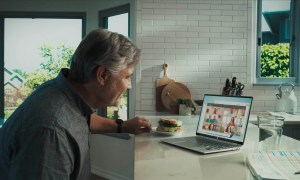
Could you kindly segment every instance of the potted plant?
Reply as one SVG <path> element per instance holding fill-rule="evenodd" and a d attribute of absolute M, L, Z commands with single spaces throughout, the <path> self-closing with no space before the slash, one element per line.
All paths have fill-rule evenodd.
<path fill-rule="evenodd" d="M 177 103 L 179 106 L 179 115 L 185 115 L 185 116 L 193 114 L 191 113 L 194 112 L 196 108 L 195 107 L 191 99 L 183 99 L 179 98 L 177 99 Z"/>

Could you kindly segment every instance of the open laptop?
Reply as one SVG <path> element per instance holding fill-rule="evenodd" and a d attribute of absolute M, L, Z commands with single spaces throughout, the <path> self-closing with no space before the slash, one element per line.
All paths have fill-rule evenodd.
<path fill-rule="evenodd" d="M 191 150 L 205 154 L 228 151 L 234 150 L 238 150 L 244 143 L 248 125 L 253 97 L 239 96 L 232 96 L 214 95 L 206 94 L 204 96 L 202 108 L 198 123 L 196 130 L 196 136 L 175 138 L 166 139 L 162 140 L 162 142 L 187 149 Z"/>

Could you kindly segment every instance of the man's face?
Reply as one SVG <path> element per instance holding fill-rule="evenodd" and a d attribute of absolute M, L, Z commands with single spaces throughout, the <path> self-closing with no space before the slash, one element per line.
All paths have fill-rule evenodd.
<path fill-rule="evenodd" d="M 108 106 L 117 106 L 121 103 L 121 99 L 123 95 L 127 90 L 131 88 L 131 77 L 134 71 L 134 67 L 132 66 L 130 66 L 122 70 L 117 74 L 113 74 L 109 76 L 106 80 L 105 91 L 105 96 L 104 98 L 107 105 Z"/>

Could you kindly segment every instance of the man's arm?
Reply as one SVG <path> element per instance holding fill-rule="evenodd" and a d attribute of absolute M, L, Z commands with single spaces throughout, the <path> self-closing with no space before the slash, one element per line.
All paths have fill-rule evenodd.
<path fill-rule="evenodd" d="M 115 121 L 107 118 L 105 118 L 95 114 L 93 114 L 91 115 L 90 124 L 90 128 L 92 133 L 116 133 L 117 131 L 117 125 Z M 151 124 L 150 121 L 143 117 L 135 117 L 135 118 L 124 121 L 124 123 L 122 125 L 122 132 L 127 133 L 136 134 L 140 134 L 146 132 L 150 132 L 151 128 Z"/>

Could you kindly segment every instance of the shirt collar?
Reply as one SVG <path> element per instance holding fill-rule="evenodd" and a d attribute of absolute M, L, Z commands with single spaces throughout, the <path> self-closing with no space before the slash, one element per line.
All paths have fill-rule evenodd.
<path fill-rule="evenodd" d="M 75 104 L 83 115 L 86 116 L 90 115 L 91 114 L 97 110 L 88 105 L 88 103 L 83 99 L 81 97 L 72 86 L 67 79 L 67 77 L 69 73 L 69 69 L 65 68 L 63 68 L 58 75 L 55 80 L 60 89 L 69 97 L 73 100 Z"/>

